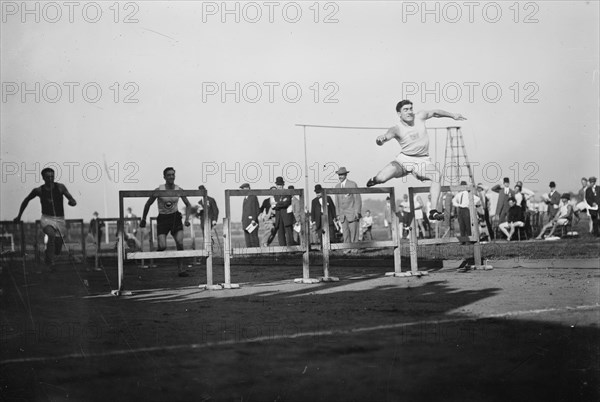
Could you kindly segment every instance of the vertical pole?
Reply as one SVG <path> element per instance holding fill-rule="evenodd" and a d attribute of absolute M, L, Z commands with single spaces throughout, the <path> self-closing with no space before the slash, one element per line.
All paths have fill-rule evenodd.
<path fill-rule="evenodd" d="M 124 251 L 123 238 L 124 232 L 123 217 L 123 197 L 119 191 L 119 220 L 117 226 L 117 247 L 118 269 L 118 290 L 121 291 L 123 290 L 123 275 L 124 267 L 123 269 L 124 261 L 124 257 L 123 253 Z"/>
<path fill-rule="evenodd" d="M 223 225 L 224 247 L 225 247 L 224 252 L 224 282 L 227 286 L 231 284 L 230 267 L 230 238 L 231 240 L 230 234 L 230 230 L 229 217 L 225 217 L 223 220 Z"/>
<path fill-rule="evenodd" d="M 212 257 L 211 226 L 211 222 L 208 215 L 208 208 L 207 197 L 206 193 L 203 197 L 204 208 L 203 212 L 204 220 L 204 247 L 207 254 L 206 266 L 207 274 L 207 286 L 213 286 L 213 270 L 212 264 L 213 262 Z"/>
<path fill-rule="evenodd" d="M 231 281 L 231 264 L 232 250 L 231 227 L 231 216 L 230 195 L 229 190 L 225 190 L 225 217 L 223 221 L 224 241 L 224 263 L 225 283 L 230 285 Z"/>
<path fill-rule="evenodd" d="M 417 241 L 416 228 L 417 227 L 416 220 L 414 217 L 414 200 L 413 187 L 409 187 L 409 202 L 412 219 L 410 226 L 412 227 L 409 234 L 410 240 L 410 249 L 411 271 L 414 273 L 418 271 Z"/>
<path fill-rule="evenodd" d="M 395 245 L 394 248 L 394 272 L 399 274 L 401 271 L 401 244 L 400 239 L 401 237 L 398 232 L 399 223 L 398 222 L 398 218 L 396 214 L 395 193 L 394 189 L 392 187 L 390 194 L 390 215 L 391 219 L 392 231 L 392 239 Z"/>
<path fill-rule="evenodd" d="M 477 266 L 482 265 L 481 251 L 480 236 L 478 219 L 476 209 L 475 210 L 474 194 L 475 188 L 472 186 L 469 190 L 469 203 L 471 226 L 471 233 L 475 236 L 474 251 L 474 265 Z"/>
<path fill-rule="evenodd" d="M 325 232 L 322 235 L 322 243 L 323 265 L 323 274 L 324 278 L 329 278 L 329 274 L 330 240 L 330 231 L 328 211 L 328 202 L 327 193 L 325 187 L 322 190 L 322 207 L 321 226 L 321 230 Z"/>
<path fill-rule="evenodd" d="M 39 233 L 39 221 L 36 220 L 35 223 L 34 246 L 35 260 L 36 264 L 40 262 L 39 255 L 39 243 L 38 239 Z"/>
<path fill-rule="evenodd" d="M 308 221 L 308 215 L 305 209 L 301 215 L 303 218 L 301 224 L 301 233 L 300 237 L 301 245 L 304 249 L 303 256 L 303 279 L 308 280 L 310 277 L 309 255 L 310 249 L 310 237 Z M 305 198 L 302 193 L 300 196 L 300 204 L 304 205 Z"/>
<path fill-rule="evenodd" d="M 87 252 L 86 254 L 85 239 L 86 241 L 84 227 L 84 222 L 85 221 L 81 220 L 81 226 L 80 224 L 81 230 L 80 228 L 81 242 L 82 251 L 83 259 L 84 264 L 86 262 Z"/>
<path fill-rule="evenodd" d="M 100 243 L 99 232 L 99 223 L 98 219 L 95 220 L 96 224 L 94 232 L 94 243 L 96 244 L 95 261 L 95 268 L 98 269 L 99 267 L 99 255 L 101 247 Z"/>
<path fill-rule="evenodd" d="M 22 265 L 24 271 L 25 269 L 26 249 L 24 225 L 23 221 L 20 221 L 19 223 L 20 241 L 21 249 Z"/>

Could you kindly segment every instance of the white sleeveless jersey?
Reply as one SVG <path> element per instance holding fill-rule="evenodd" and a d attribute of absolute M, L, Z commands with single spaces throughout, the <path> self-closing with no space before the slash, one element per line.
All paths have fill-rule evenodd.
<path fill-rule="evenodd" d="M 158 200 L 158 206 L 159 214 L 170 214 L 174 213 L 178 211 L 178 201 L 180 197 L 158 197 L 157 202 Z M 161 184 L 156 190 L 166 190 L 166 184 Z M 180 190 L 181 188 L 175 184 L 173 190 Z"/>
<path fill-rule="evenodd" d="M 414 126 L 406 126 L 401 123 L 397 125 L 399 136 L 395 137 L 401 146 L 401 153 L 410 156 L 429 156 L 429 138 L 426 126 L 424 120 L 416 119 L 414 121 Z"/>

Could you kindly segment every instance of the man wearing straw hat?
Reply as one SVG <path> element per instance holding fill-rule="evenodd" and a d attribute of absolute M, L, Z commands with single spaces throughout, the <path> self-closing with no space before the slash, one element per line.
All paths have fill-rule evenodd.
<path fill-rule="evenodd" d="M 343 242 L 346 243 L 359 241 L 359 224 L 361 216 L 362 202 L 360 194 L 338 194 L 336 197 L 336 202 L 338 213 L 338 219 L 342 226 L 343 236 Z M 349 172 L 345 167 L 340 167 L 336 173 L 338 174 L 339 182 L 334 188 L 358 188 L 357 183 L 356 183 L 346 178 Z"/>

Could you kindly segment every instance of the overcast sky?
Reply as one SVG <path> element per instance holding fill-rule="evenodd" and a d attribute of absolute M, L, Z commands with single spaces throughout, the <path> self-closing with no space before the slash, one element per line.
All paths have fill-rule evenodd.
<path fill-rule="evenodd" d="M 118 190 L 152 189 L 163 183 L 162 170 L 168 165 L 176 168 L 178 185 L 191 190 L 203 183 L 222 206 L 225 190 L 249 181 L 253 188 L 268 188 L 279 174 L 298 188 L 305 188 L 303 129 L 295 124 L 389 127 L 399 122 L 394 107 L 403 97 L 413 100 L 416 110 L 439 109 L 461 113 L 469 119 L 460 123 L 469 159 L 474 163 L 475 181 L 492 185 L 507 177 L 524 180 L 526 187 L 545 193 L 550 179 L 557 182 L 558 191 L 577 191 L 581 176 L 599 175 L 599 6 L 597 1 L 477 2 L 430 3 L 414 2 L 228 2 L 175 2 L 114 2 L 29 3 L 26 11 L 20 2 L 2 2 L 1 61 L 2 96 L 1 111 L 1 219 L 14 219 L 23 198 L 41 182 L 38 171 L 47 165 L 56 167 L 58 180 L 66 185 L 80 204 L 67 210 L 67 218 L 90 218 L 92 211 L 118 216 Z M 374 138 L 386 131 L 306 128 L 310 198 L 314 184 L 335 185 L 334 169 L 344 165 L 360 187 L 399 152 L 398 144 L 390 142 L 378 148 Z M 444 164 L 445 129 L 432 132 L 431 152 L 437 162 Z M 400 194 L 420 182 L 411 179 L 391 182 Z M 40 209 L 37 199 L 28 208 L 23 220 L 39 219 Z M 431 119 L 428 127 L 444 127 L 458 123 L 448 119 Z M 144 200 L 127 200 L 140 215 Z"/>

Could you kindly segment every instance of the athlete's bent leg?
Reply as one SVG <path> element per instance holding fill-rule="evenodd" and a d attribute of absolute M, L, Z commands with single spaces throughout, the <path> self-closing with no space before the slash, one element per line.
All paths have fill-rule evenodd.
<path fill-rule="evenodd" d="M 366 186 L 371 187 L 375 185 L 384 183 L 393 178 L 400 178 L 406 176 L 408 173 L 401 165 L 394 161 L 388 164 L 375 176 L 368 180 Z"/>

